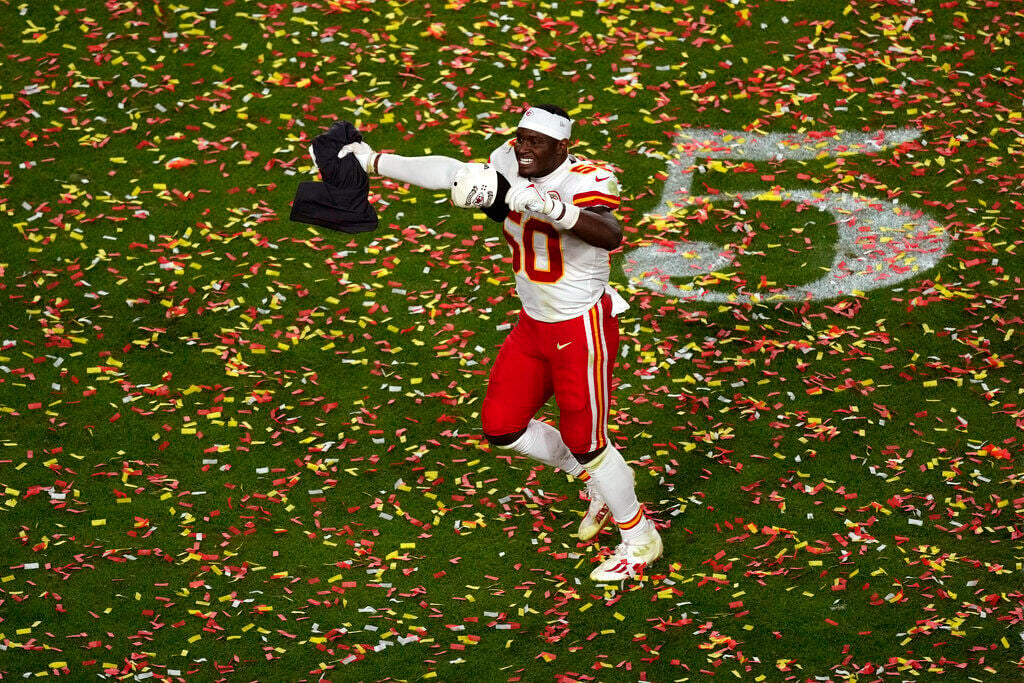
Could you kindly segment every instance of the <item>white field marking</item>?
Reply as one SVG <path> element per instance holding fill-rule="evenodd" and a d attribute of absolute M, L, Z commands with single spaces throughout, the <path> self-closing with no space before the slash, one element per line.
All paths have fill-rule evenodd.
<path fill-rule="evenodd" d="M 687 241 L 641 247 L 627 254 L 623 269 L 631 284 L 671 296 L 715 302 L 827 299 L 892 286 L 934 267 L 946 253 L 951 238 L 943 226 L 926 213 L 903 206 L 893 201 L 847 193 L 818 192 L 805 190 L 762 192 L 744 198 L 750 201 L 792 202 L 830 214 L 838 230 L 835 255 L 828 274 L 804 286 L 792 286 L 773 293 L 707 291 L 691 280 L 737 266 L 736 255 L 711 242 Z M 907 128 L 870 133 L 848 132 L 833 134 L 783 134 L 751 135 L 736 131 L 684 130 L 675 136 L 679 159 L 668 163 L 668 175 L 659 205 L 648 215 L 661 218 L 695 205 L 737 201 L 736 195 L 690 195 L 696 158 L 747 160 L 801 160 L 875 153 L 921 137 L 921 130 Z M 690 282 L 674 285 L 671 278 L 691 278 Z"/>

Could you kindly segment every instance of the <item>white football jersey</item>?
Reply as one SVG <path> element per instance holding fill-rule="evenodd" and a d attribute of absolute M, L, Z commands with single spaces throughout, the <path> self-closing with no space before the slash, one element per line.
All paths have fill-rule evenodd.
<path fill-rule="evenodd" d="M 557 229 L 548 216 L 529 212 L 522 214 L 510 212 L 503 224 L 504 235 L 511 248 L 518 296 L 526 313 L 532 318 L 545 322 L 559 322 L 579 316 L 591 308 L 605 292 L 610 272 L 610 253 L 606 250 L 586 243 L 571 231 Z M 512 140 L 491 153 L 490 163 L 516 187 L 519 183 L 533 182 L 540 191 L 560 201 L 584 208 L 601 206 L 614 210 L 620 206 L 619 186 L 615 175 L 604 167 L 571 155 L 556 169 L 543 178 L 520 178 Z"/>

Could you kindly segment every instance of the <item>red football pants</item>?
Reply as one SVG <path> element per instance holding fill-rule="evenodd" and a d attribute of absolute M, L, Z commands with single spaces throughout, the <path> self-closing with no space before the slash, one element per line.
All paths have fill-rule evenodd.
<path fill-rule="evenodd" d="M 530 421 L 553 394 L 559 410 L 559 429 L 563 440 L 571 452 L 580 455 L 602 449 L 606 446 L 612 376 L 619 340 L 618 320 L 611 315 L 611 297 L 606 294 L 590 310 L 574 319 L 556 323 L 539 322 L 521 311 L 516 325 L 502 346 L 492 368 L 482 411 L 483 433 L 492 436 L 502 436 L 525 429 Z"/>

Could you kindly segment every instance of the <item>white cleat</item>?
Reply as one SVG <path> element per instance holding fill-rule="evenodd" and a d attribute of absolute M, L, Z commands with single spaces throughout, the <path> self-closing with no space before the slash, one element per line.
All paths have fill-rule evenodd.
<path fill-rule="evenodd" d="M 580 541 L 587 542 L 596 537 L 601 530 L 612 519 L 610 511 L 594 485 L 588 484 L 586 488 L 586 495 L 589 500 L 589 505 L 586 513 L 579 526 L 578 537 Z"/>
<path fill-rule="evenodd" d="M 663 544 L 660 535 L 652 526 L 651 532 L 644 537 L 633 542 L 619 544 L 612 555 L 607 558 L 591 572 L 590 577 L 593 581 L 606 583 L 619 582 L 629 578 L 634 578 L 643 573 L 644 569 L 652 564 L 662 556 L 663 550 Z"/>

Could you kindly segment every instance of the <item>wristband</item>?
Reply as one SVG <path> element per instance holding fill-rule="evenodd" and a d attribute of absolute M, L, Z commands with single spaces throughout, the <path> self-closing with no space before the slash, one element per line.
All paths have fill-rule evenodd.
<path fill-rule="evenodd" d="M 561 214 L 554 222 L 559 229 L 570 230 L 575 226 L 579 219 L 581 211 L 579 207 L 573 204 L 562 202 L 563 210 Z"/>

